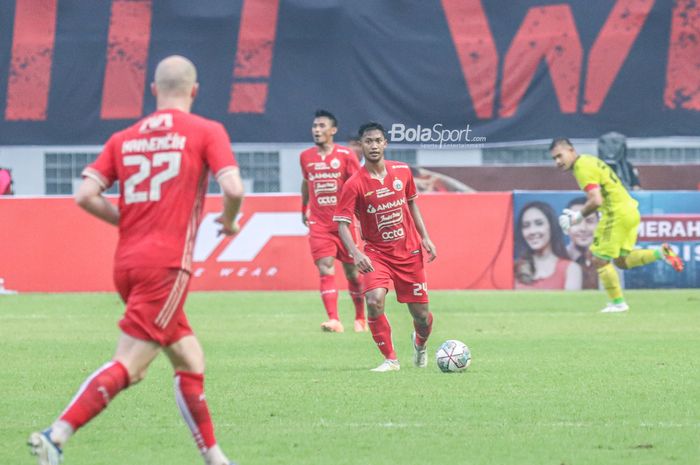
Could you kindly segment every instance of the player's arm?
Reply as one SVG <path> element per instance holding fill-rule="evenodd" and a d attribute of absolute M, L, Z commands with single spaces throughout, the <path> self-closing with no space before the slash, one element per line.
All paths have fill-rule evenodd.
<path fill-rule="evenodd" d="M 302 222 L 304 225 L 308 226 L 308 221 L 307 212 L 309 200 L 309 195 L 308 184 L 306 180 L 303 180 L 301 186 L 302 208 L 301 206 Z"/>
<path fill-rule="evenodd" d="M 587 200 L 580 212 L 582 217 L 586 217 L 598 210 L 598 209 L 603 203 L 603 199 L 601 191 L 600 186 L 596 186 L 586 190 L 586 194 Z"/>
<path fill-rule="evenodd" d="M 118 208 L 102 195 L 103 187 L 99 182 L 91 177 L 85 176 L 75 195 L 75 200 L 78 205 L 86 211 L 96 217 L 112 225 L 118 226 L 120 216 Z"/>
<path fill-rule="evenodd" d="M 216 221 L 222 225 L 222 233 L 226 235 L 235 235 L 241 230 L 237 220 L 244 196 L 244 188 L 239 169 L 236 166 L 225 170 L 217 176 L 217 180 L 221 188 L 223 195 L 223 211 Z"/>
<path fill-rule="evenodd" d="M 428 262 L 432 262 L 437 257 L 435 245 L 432 242 L 429 236 L 424 222 L 418 206 L 414 199 L 409 199 L 408 204 L 409 210 L 413 218 L 417 230 L 422 240 L 422 244 L 429 256 Z"/>
<path fill-rule="evenodd" d="M 350 223 L 346 220 L 333 218 L 338 224 L 339 237 L 348 252 L 353 258 L 355 264 L 360 272 L 363 273 L 370 272 L 374 270 L 370 259 L 359 250 L 353 239 L 350 229 Z"/>

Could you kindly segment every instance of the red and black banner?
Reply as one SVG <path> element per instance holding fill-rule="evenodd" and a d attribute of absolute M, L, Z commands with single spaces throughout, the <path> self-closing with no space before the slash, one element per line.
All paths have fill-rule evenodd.
<path fill-rule="evenodd" d="M 697 135 L 700 119 L 700 3 L 693 0 L 561 0 L 434 0 L 430 1 L 242 0 L 195 2 L 184 0 L 120 0 L 87 2 L 76 0 L 0 0 L 0 145 L 27 144 L 95 144 L 155 108 L 149 85 L 157 61 L 170 54 L 188 55 L 198 67 L 201 91 L 194 111 L 223 122 L 236 142 L 298 142 L 307 140 L 313 111 L 322 107 L 337 113 L 343 139 L 368 119 L 411 127 L 439 127 L 456 130 L 466 127 L 482 142 L 545 139 L 555 136 L 595 137 L 612 129 L 636 137 Z"/>

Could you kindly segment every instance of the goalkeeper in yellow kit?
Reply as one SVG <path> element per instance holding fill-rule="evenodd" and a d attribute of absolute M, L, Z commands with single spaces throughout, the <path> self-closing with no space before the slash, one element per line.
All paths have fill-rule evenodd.
<path fill-rule="evenodd" d="M 684 268 L 683 262 L 667 244 L 662 244 L 661 248 L 656 250 L 634 249 L 640 218 L 637 201 L 631 197 L 615 173 L 602 160 L 590 155 L 579 155 L 567 138 L 558 138 L 553 140 L 549 148 L 550 153 L 558 168 L 566 171 L 571 170 L 579 186 L 586 194 L 587 200 L 582 210 L 576 211 L 565 209 L 559 219 L 560 225 L 566 234 L 570 227 L 583 221 L 584 217 L 599 212 L 602 216 L 595 231 L 593 243 L 590 248 L 599 277 L 611 301 L 602 311 L 606 313 L 627 311 L 629 307 L 624 299 L 618 275 L 612 263 L 622 269 L 629 269 L 648 264 L 662 259 L 680 273 Z"/>

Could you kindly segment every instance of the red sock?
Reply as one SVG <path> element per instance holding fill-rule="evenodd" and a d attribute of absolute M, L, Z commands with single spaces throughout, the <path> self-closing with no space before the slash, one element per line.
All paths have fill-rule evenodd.
<path fill-rule="evenodd" d="M 119 362 L 111 361 L 100 367 L 84 381 L 77 393 L 58 419 L 68 422 L 76 430 L 84 425 L 106 408 L 109 402 L 121 391 L 129 386 L 129 378 L 127 369 Z"/>
<path fill-rule="evenodd" d="M 414 319 L 414 326 L 416 334 L 416 344 L 420 346 L 424 346 L 432 330 L 433 316 L 430 311 L 427 318 L 427 326 L 420 326 Z"/>
<path fill-rule="evenodd" d="M 395 360 L 397 358 L 393 347 L 391 331 L 391 327 L 384 313 L 377 318 L 368 318 L 368 323 L 372 336 L 380 351 L 384 355 L 385 359 Z"/>
<path fill-rule="evenodd" d="M 208 449 L 216 445 L 213 425 L 204 393 L 204 375 L 188 372 L 180 371 L 176 371 L 174 381 L 176 400 L 182 416 L 190 429 L 198 448 L 202 454 L 206 453 Z"/>
<path fill-rule="evenodd" d="M 348 280 L 348 284 L 349 292 L 352 298 L 355 308 L 355 320 L 365 320 L 365 312 L 363 292 L 363 284 L 361 275 L 359 275 L 353 280 Z"/>
<path fill-rule="evenodd" d="M 324 306 L 330 320 L 331 319 L 338 320 L 338 292 L 335 280 L 335 275 L 322 275 L 320 278 L 320 293 Z"/>

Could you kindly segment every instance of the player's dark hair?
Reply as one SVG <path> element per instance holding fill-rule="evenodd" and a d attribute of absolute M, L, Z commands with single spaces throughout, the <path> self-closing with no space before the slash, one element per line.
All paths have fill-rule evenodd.
<path fill-rule="evenodd" d="M 567 207 L 568 208 L 569 208 L 576 205 L 585 205 L 587 198 L 585 197 L 581 196 L 572 199 L 568 202 Z"/>
<path fill-rule="evenodd" d="M 548 149 L 549 151 L 553 150 L 556 146 L 561 145 L 566 145 L 570 147 L 573 147 L 573 145 L 569 139 L 564 137 L 556 137 L 558 138 L 554 138 L 550 144 Z"/>
<path fill-rule="evenodd" d="M 358 138 L 362 138 L 365 132 L 373 130 L 377 130 L 381 131 L 384 137 L 386 138 L 386 131 L 384 127 L 378 122 L 370 121 L 360 126 L 358 133 Z"/>
<path fill-rule="evenodd" d="M 531 249 L 524 237 L 522 230 L 522 223 L 524 215 L 527 211 L 534 208 L 540 210 L 548 220 L 550 235 L 550 245 L 553 253 L 561 259 L 570 259 L 566 250 L 563 233 L 558 224 L 558 219 L 554 210 L 549 204 L 539 201 L 534 201 L 526 204 L 521 210 L 515 224 L 515 247 L 517 258 L 515 265 L 515 270 L 516 278 L 522 282 L 529 283 L 528 280 L 536 274 L 533 258 L 535 251 Z"/>
<path fill-rule="evenodd" d="M 326 110 L 322 109 L 317 109 L 314 115 L 314 118 L 326 117 L 327 118 L 331 121 L 333 127 L 337 127 L 338 126 L 338 122 L 336 117 L 330 112 Z"/>

